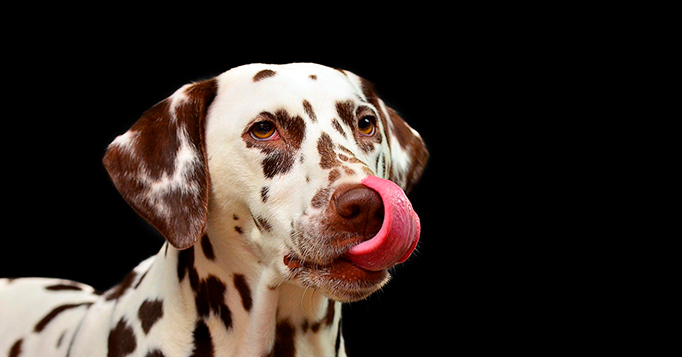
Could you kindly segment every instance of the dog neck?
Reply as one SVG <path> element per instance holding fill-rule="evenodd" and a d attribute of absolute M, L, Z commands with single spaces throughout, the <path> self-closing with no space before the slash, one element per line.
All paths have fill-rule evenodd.
<path fill-rule="evenodd" d="M 262 356 L 269 355 L 279 356 L 312 355 L 319 356 L 344 355 L 342 337 L 340 333 L 341 303 L 329 299 L 311 289 L 307 289 L 286 281 L 275 269 L 264 264 L 254 252 L 253 246 L 245 242 L 244 235 L 260 228 L 250 216 L 244 218 L 235 214 L 230 217 L 229 230 L 221 225 L 209 226 L 206 234 L 193 247 L 180 251 L 167 244 L 161 249 L 149 271 L 166 277 L 156 276 L 154 280 L 175 281 L 179 284 L 158 284 L 169 291 L 160 294 L 178 296 L 177 301 L 179 305 L 175 311 L 182 311 L 185 332 L 191 335 L 192 351 L 215 350 L 215 355 Z M 144 283 L 154 283 L 148 279 Z"/>

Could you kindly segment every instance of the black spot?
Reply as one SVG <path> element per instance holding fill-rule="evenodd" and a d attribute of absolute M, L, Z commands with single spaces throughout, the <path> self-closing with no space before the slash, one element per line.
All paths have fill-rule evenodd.
<path fill-rule="evenodd" d="M 14 343 L 10 349 L 9 353 L 9 357 L 18 357 L 22 351 L 22 347 L 23 339 L 19 339 Z"/>
<path fill-rule="evenodd" d="M 189 248 L 178 252 L 178 261 L 177 270 L 179 282 L 182 283 L 186 274 L 189 275 L 190 284 L 193 290 L 196 290 L 199 282 L 198 273 L 194 265 L 195 258 L 194 255 L 194 247 Z"/>
<path fill-rule="evenodd" d="M 210 357 L 214 356 L 214 347 L 212 339 L 209 328 L 203 320 L 198 320 L 195 327 L 193 333 L 194 347 L 192 351 L 191 357 Z"/>
<path fill-rule="evenodd" d="M 150 270 L 148 270 L 144 272 L 136 284 L 135 283 L 134 289 L 137 289 L 140 285 L 146 276 L 149 271 Z"/>
<path fill-rule="evenodd" d="M 266 203 L 269 198 L 268 194 L 269 192 L 269 187 L 265 186 L 264 185 L 261 189 L 261 199 L 263 203 Z"/>
<path fill-rule="evenodd" d="M 255 219 L 258 227 L 261 231 L 266 230 L 264 231 L 270 232 L 272 228 L 268 220 L 261 216 L 257 216 Z"/>
<path fill-rule="evenodd" d="M 142 328 L 145 334 L 148 334 L 153 325 L 160 319 L 163 317 L 163 300 L 145 300 L 141 305 L 138 311 L 138 318 L 140 319 Z"/>
<path fill-rule="evenodd" d="M 107 292 L 105 294 L 105 299 L 109 301 L 112 300 L 117 299 L 123 295 L 131 286 L 137 274 L 135 271 L 131 271 L 124 279 L 122 282 Z"/>
<path fill-rule="evenodd" d="M 209 235 L 204 234 L 201 239 L 201 245 L 203 252 L 207 259 L 211 260 L 211 261 L 215 260 L 215 256 L 212 244 L 208 236 Z"/>
<path fill-rule="evenodd" d="M 246 311 L 250 311 L 252 304 L 252 300 L 251 291 L 249 286 L 243 274 L 235 274 L 233 280 L 235 287 L 238 291 L 241 297 L 242 302 L 243 306 Z"/>
<path fill-rule="evenodd" d="M 64 311 L 82 306 L 88 306 L 92 305 L 92 302 L 84 302 L 86 303 L 60 305 L 52 310 L 36 324 L 34 328 L 34 332 L 41 332 L 47 325 L 50 322 L 58 315 Z"/>
<path fill-rule="evenodd" d="M 67 330 L 64 330 L 60 336 L 57 341 L 56 346 L 58 348 L 60 347 L 67 332 Z"/>
<path fill-rule="evenodd" d="M 197 314 L 202 317 L 208 317 L 211 312 L 222 320 L 227 330 L 231 327 L 231 311 L 225 303 L 226 284 L 216 277 L 210 274 L 206 279 L 202 280 L 196 292 L 195 301 L 196 302 Z"/>
<path fill-rule="evenodd" d="M 296 353 L 294 341 L 295 334 L 295 330 L 293 326 L 287 321 L 282 321 L 277 324 L 276 328 L 275 343 L 273 350 L 268 356 L 285 357 L 293 357 Z"/>
<path fill-rule="evenodd" d="M 234 228 L 237 233 L 242 234 L 243 234 L 243 229 L 239 226 L 235 226 Z"/>
<path fill-rule="evenodd" d="M 159 350 L 159 349 L 155 349 L 150 351 L 144 356 L 147 357 L 165 357 L 165 356 L 162 351 Z"/>
<path fill-rule="evenodd" d="M 339 320 L 339 325 L 336 338 L 335 349 L 335 355 L 338 356 L 339 354 L 340 349 L 341 345 L 342 329 L 342 325 L 341 327 L 342 322 L 343 321 Z"/>
<path fill-rule="evenodd" d="M 122 357 L 133 353 L 137 346 L 137 345 L 133 330 L 130 326 L 128 326 L 124 318 L 121 318 L 115 328 L 110 331 L 108 338 L 108 357 Z"/>

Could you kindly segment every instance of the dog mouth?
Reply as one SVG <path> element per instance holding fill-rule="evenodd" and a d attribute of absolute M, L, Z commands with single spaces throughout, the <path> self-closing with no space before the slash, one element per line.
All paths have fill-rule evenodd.
<path fill-rule="evenodd" d="M 294 278 L 298 279 L 305 285 L 319 290 L 332 299 L 347 302 L 361 300 L 382 287 L 391 278 L 386 269 L 377 271 L 364 269 L 342 256 L 323 264 L 307 261 L 291 253 L 284 256 L 283 261 L 288 268 Z"/>
<path fill-rule="evenodd" d="M 402 189 L 391 181 L 372 176 L 368 176 L 360 182 L 365 188 L 337 189 L 338 196 L 332 196 L 328 219 L 324 229 L 317 239 L 312 236 L 302 235 L 302 239 L 296 234 L 292 234 L 292 239 L 299 250 L 291 250 L 283 257 L 283 262 L 292 276 L 308 287 L 319 289 L 330 297 L 343 301 L 353 301 L 363 298 L 377 290 L 387 282 L 390 277 L 387 270 L 397 264 L 406 261 L 416 247 L 420 233 L 420 221 Z M 367 227 L 368 220 L 382 218 L 381 226 L 378 231 L 363 229 L 344 229 L 354 224 Z M 359 236 L 359 233 L 372 235 L 368 237 Z M 349 233 L 348 235 L 340 234 L 339 231 Z"/>

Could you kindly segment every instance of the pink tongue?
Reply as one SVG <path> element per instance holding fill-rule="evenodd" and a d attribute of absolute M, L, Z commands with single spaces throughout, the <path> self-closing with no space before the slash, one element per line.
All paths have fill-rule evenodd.
<path fill-rule="evenodd" d="M 420 221 L 402 189 L 391 181 L 372 176 L 368 176 L 360 182 L 366 186 L 378 192 L 382 199 L 384 207 L 384 218 L 382 226 L 376 236 L 366 241 L 351 247 L 344 257 L 361 268 L 371 271 L 380 271 L 407 260 L 416 246 L 420 235 Z"/>

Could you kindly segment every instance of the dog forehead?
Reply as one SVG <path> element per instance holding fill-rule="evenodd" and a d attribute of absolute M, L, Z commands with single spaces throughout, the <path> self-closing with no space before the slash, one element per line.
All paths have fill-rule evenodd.
<path fill-rule="evenodd" d="M 311 63 L 295 63 L 284 65 L 252 64 L 234 68 L 218 76 L 218 95 L 214 103 L 218 107 L 222 108 L 222 112 L 235 114 L 241 117 L 251 117 L 263 111 L 272 111 L 283 108 L 297 111 L 301 109 L 303 100 L 313 104 L 323 105 L 332 104 L 340 100 L 348 100 L 352 98 L 365 100 L 358 77 L 349 72 Z"/>

